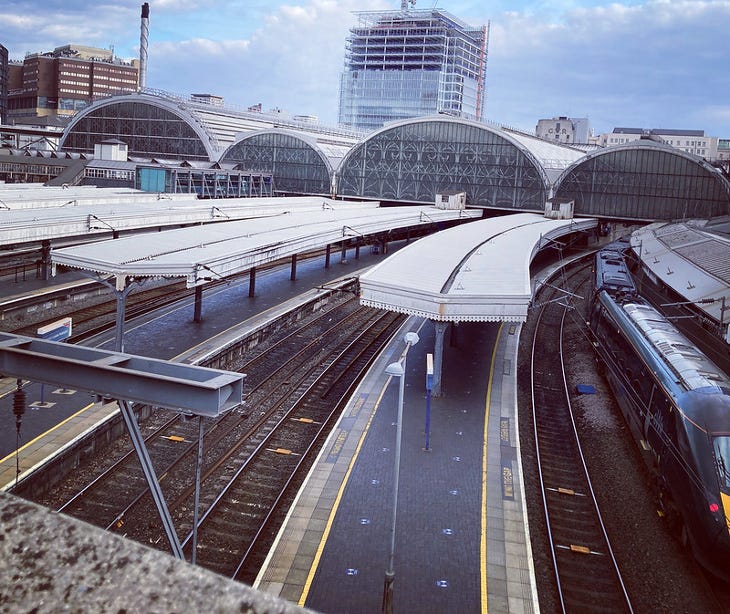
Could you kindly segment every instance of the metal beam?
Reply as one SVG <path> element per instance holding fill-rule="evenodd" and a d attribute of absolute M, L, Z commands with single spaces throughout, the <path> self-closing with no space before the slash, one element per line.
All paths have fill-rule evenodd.
<path fill-rule="evenodd" d="M 175 410 L 181 410 L 200 416 L 214 416 L 240 405 L 244 375 L 230 372 L 66 344 L 45 340 L 0 333 L 0 374 L 79 389 L 117 400 L 159 514 L 173 554 L 176 558 L 184 559 L 184 555 L 153 466 L 129 400 Z M 196 479 L 196 491 L 199 487 L 199 475 Z"/>
<path fill-rule="evenodd" d="M 146 479 L 159 514 L 173 554 L 177 559 L 185 560 L 184 554 L 158 480 L 144 441 L 131 406 L 127 401 L 119 400 L 118 404 L 126 425 Z"/>
<path fill-rule="evenodd" d="M 174 410 L 180 410 L 197 415 L 215 417 L 241 403 L 244 374 L 178 363 L 50 341 L 0 333 L 0 374 L 89 391 L 104 397 L 140 402 Z"/>

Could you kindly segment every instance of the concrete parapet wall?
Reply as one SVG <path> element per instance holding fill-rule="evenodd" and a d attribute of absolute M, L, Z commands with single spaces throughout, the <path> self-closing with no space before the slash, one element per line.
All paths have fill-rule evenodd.
<path fill-rule="evenodd" d="M 0 491 L 0 610 L 8 612 L 150 612 L 234 612 L 246 614 L 292 614 L 306 611 L 284 600 L 256 590 L 137 543 L 105 532 L 92 526 L 46 509 Z"/>

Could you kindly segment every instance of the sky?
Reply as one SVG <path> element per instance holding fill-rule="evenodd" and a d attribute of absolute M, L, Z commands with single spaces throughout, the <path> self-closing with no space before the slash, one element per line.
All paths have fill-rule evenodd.
<path fill-rule="evenodd" d="M 618 127 L 704 130 L 707 135 L 730 139 L 730 0 L 417 0 L 415 9 L 441 8 L 474 27 L 490 23 L 485 120 L 532 132 L 539 119 L 563 116 L 588 119 L 595 134 L 609 132 Z M 178 94 L 209 93 L 224 97 L 226 105 L 244 108 L 261 102 L 264 111 L 276 108 L 295 114 L 316 115 L 323 124 L 336 124 L 345 42 L 349 30 L 355 23 L 354 11 L 399 10 L 401 0 L 269 0 L 150 0 L 147 87 Z M 113 49 L 118 58 L 139 58 L 141 0 L 3 0 L 0 15 L 0 43 L 8 49 L 10 59 L 21 60 L 28 53 L 45 52 L 69 43 Z"/>

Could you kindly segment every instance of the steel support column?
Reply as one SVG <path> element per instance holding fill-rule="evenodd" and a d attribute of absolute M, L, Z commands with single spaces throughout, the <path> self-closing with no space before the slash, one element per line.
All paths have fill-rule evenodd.
<path fill-rule="evenodd" d="M 115 291 L 117 307 L 116 310 L 115 351 L 120 352 L 124 352 L 124 345 L 123 341 L 126 307 L 126 298 L 135 284 L 125 276 L 118 276 Z"/>
<path fill-rule="evenodd" d="M 50 273 L 51 267 L 49 266 L 51 263 L 51 244 L 50 240 L 42 240 L 41 259 L 41 279 L 46 280 L 46 281 L 50 279 Z"/>
<path fill-rule="evenodd" d="M 157 508 L 173 554 L 176 558 L 184 560 L 184 555 L 160 486 L 153 467 L 142 435 L 140 431 L 130 403 L 120 399 L 118 404 L 139 459 L 146 479 Z"/>
<path fill-rule="evenodd" d="M 256 273 L 256 267 L 252 267 L 249 271 L 249 284 L 248 297 L 255 297 Z"/>
<path fill-rule="evenodd" d="M 432 395 L 436 397 L 441 396 L 441 382 L 444 341 L 444 336 L 448 326 L 448 322 L 434 322 L 436 335 L 435 338 L 434 359 L 433 386 Z"/>
<path fill-rule="evenodd" d="M 331 249 L 331 245 L 329 243 L 326 247 L 325 264 L 325 268 L 329 268 L 330 266 Z"/>
<path fill-rule="evenodd" d="M 291 282 L 296 280 L 297 270 L 297 254 L 293 254 L 291 258 L 291 267 L 290 278 Z"/>
<path fill-rule="evenodd" d="M 194 312 L 194 322 L 199 323 L 202 321 L 202 302 L 203 286 L 198 285 L 195 289 Z"/>

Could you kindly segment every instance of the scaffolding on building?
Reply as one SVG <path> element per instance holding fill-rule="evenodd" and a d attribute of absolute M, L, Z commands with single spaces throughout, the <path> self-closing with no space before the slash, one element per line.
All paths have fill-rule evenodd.
<path fill-rule="evenodd" d="M 482 118 L 486 67 L 488 26 L 472 27 L 441 9 L 424 10 L 355 12 L 357 22 L 346 41 L 345 70 L 342 77 L 340 103 L 340 120 L 342 124 L 368 129 L 378 128 L 388 121 L 439 113 L 478 120 Z"/>

